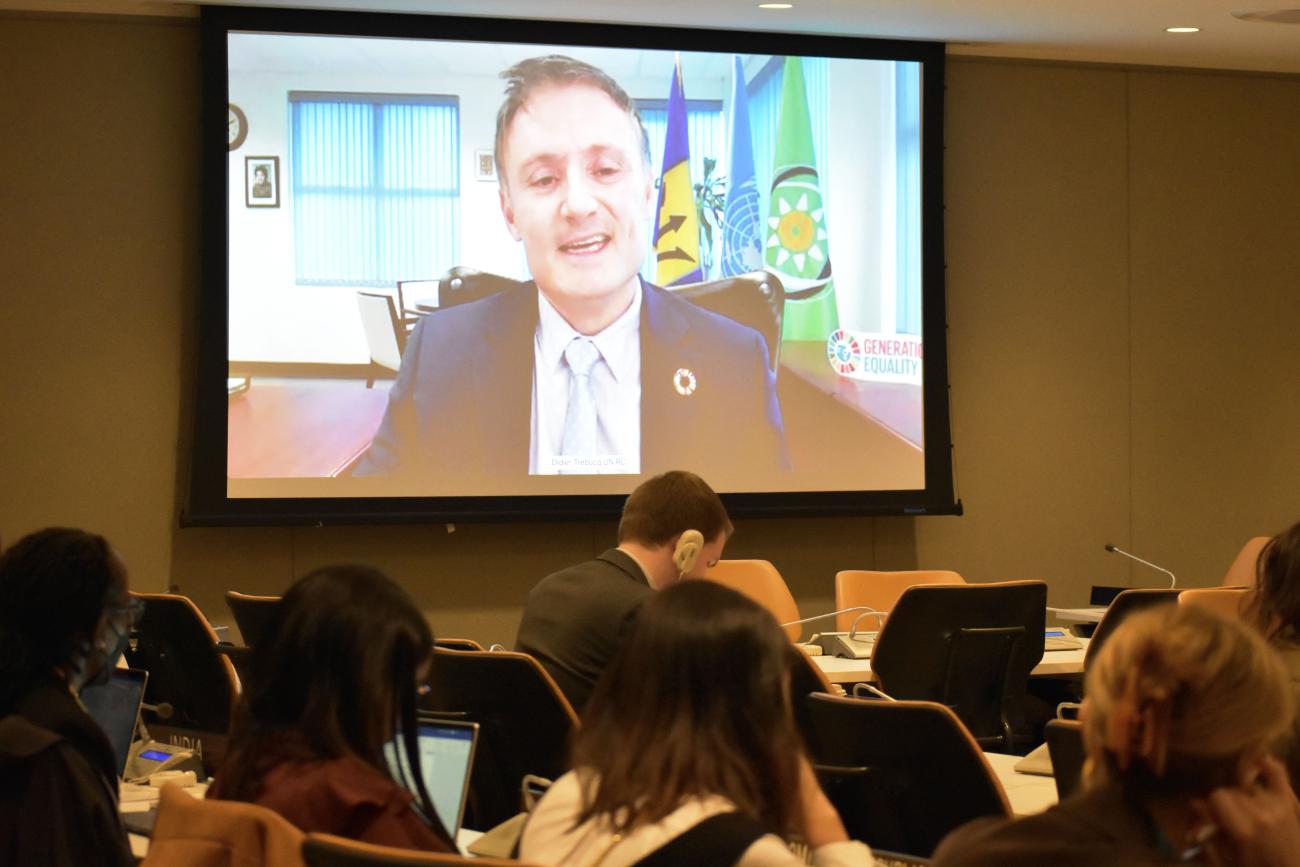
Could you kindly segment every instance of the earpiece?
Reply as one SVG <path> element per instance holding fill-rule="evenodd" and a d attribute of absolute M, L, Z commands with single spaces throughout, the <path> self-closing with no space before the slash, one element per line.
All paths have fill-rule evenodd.
<path fill-rule="evenodd" d="M 682 532 L 677 542 L 672 558 L 680 576 L 684 576 L 693 569 L 703 548 L 704 540 L 702 535 L 698 530 L 689 529 Z"/>

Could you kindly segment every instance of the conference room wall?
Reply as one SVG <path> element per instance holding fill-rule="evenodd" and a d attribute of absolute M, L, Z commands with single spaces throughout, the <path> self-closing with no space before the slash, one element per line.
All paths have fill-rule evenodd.
<path fill-rule="evenodd" d="M 1172 567 L 1189 583 L 1215 583 L 1245 537 L 1278 529 L 1297 518 L 1300 342 L 1296 340 L 1300 205 L 1294 196 L 1300 135 L 1300 80 L 1292 78 L 953 59 L 948 74 L 947 214 L 954 433 L 963 518 L 743 520 L 727 556 L 770 558 L 786 574 L 805 613 L 830 609 L 832 574 L 841 567 L 952 567 L 975 579 L 1046 577 L 1055 603 L 1079 603 L 1092 582 L 1141 583 L 1148 577 L 1101 553 L 1102 541 L 1124 544 Z M 176 529 L 187 469 L 199 269 L 198 32 L 192 19 L 0 16 L 1 177 L 0 246 L 5 252 L 4 316 L 0 316 L 0 540 L 52 523 L 88 526 L 112 538 L 142 589 L 179 588 L 224 623 L 223 589 L 276 592 L 313 565 L 345 559 L 373 562 L 404 580 L 442 634 L 510 642 L 525 593 L 540 574 L 597 553 L 613 541 L 613 522 L 382 527 Z"/>

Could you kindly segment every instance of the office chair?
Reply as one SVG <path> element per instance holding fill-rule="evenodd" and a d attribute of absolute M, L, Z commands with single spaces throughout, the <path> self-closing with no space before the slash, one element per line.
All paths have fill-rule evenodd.
<path fill-rule="evenodd" d="M 891 571 L 843 570 L 835 575 L 836 610 L 858 607 L 867 607 L 883 612 L 891 611 L 898 599 L 905 590 L 913 586 L 938 584 L 949 585 L 967 583 L 957 572 L 942 570 Z M 860 611 L 837 615 L 836 631 L 849 632 Z M 866 618 L 860 628 L 873 629 L 877 626 L 871 618 Z"/>
<path fill-rule="evenodd" d="M 1218 613 L 1230 619 L 1240 619 L 1246 614 L 1246 608 L 1253 593 L 1253 588 L 1243 587 L 1214 587 L 1210 588 L 1196 588 L 1184 590 L 1176 597 L 1179 605 L 1195 605 Z"/>
<path fill-rule="evenodd" d="M 455 650 L 436 647 L 429 683 L 430 693 L 421 700 L 420 710 L 445 718 L 479 723 L 480 739 L 471 776 L 466 825 L 482 829 L 493 827 L 521 811 L 521 783 L 527 774 L 554 780 L 568 770 L 568 741 L 579 725 L 576 714 L 549 674 L 533 657 L 522 653 Z"/>
<path fill-rule="evenodd" d="M 824 671 L 804 652 L 792 644 L 789 649 L 790 661 L 790 690 L 792 710 L 796 728 L 807 743 L 812 736 L 812 726 L 808 708 L 809 700 L 812 694 L 843 695 L 843 691 L 831 682 Z"/>
<path fill-rule="evenodd" d="M 367 388 L 372 388 L 381 368 L 396 372 L 400 368 L 401 357 L 405 349 L 407 332 L 395 306 L 393 298 L 385 294 L 358 292 L 357 299 L 361 322 L 369 350 L 371 368 L 367 377 Z"/>
<path fill-rule="evenodd" d="M 1138 611 L 1160 604 L 1173 604 L 1181 591 L 1173 588 L 1141 588 L 1125 590 L 1118 594 L 1107 608 L 1096 628 L 1085 652 L 1084 669 L 1086 671 L 1117 626 L 1130 615 Z"/>
<path fill-rule="evenodd" d="M 196 798 L 175 785 L 167 785 L 161 790 L 157 815 L 146 856 L 140 867 L 173 867 L 177 864 L 256 864 L 265 867 L 301 867 L 304 833 L 275 811 L 250 803 Z"/>
<path fill-rule="evenodd" d="M 142 717 L 155 740 L 164 741 L 174 737 L 183 739 L 175 742 L 191 745 L 210 773 L 224 754 L 232 711 L 239 693 L 238 679 L 232 660 L 219 652 L 217 635 L 195 604 L 186 596 L 132 592 L 132 596 L 145 602 L 144 612 L 133 631 L 126 652 L 128 665 L 150 672 Z"/>
<path fill-rule="evenodd" d="M 1271 537 L 1265 536 L 1258 536 L 1250 539 L 1241 549 L 1227 571 L 1222 582 L 1222 586 L 1254 586 L 1256 582 L 1259 556 Z"/>
<path fill-rule="evenodd" d="M 451 650 L 470 651 L 476 651 L 481 652 L 486 649 L 478 642 L 471 639 L 457 638 L 436 638 L 434 644 L 435 647 Z"/>
<path fill-rule="evenodd" d="M 808 699 L 813 736 L 809 744 L 811 760 L 829 799 L 839 812 L 850 838 L 864 841 L 874 848 L 928 858 L 947 833 L 976 818 L 1011 815 L 1005 794 L 976 743 L 952 711 L 942 705 L 923 701 L 876 701 L 814 694 Z"/>
<path fill-rule="evenodd" d="M 765 560 L 720 560 L 717 564 L 706 571 L 704 577 L 742 593 L 770 612 L 781 625 L 800 619 L 798 607 L 785 581 L 773 564 Z M 802 625 L 784 626 L 785 634 L 793 641 L 799 640 L 802 630 Z"/>
<path fill-rule="evenodd" d="M 746 274 L 673 287 L 673 294 L 691 301 L 697 305 L 754 329 L 764 337 L 768 349 L 770 367 L 774 373 L 778 368 L 785 297 L 783 285 L 775 275 L 765 271 L 757 271 Z M 501 292 L 521 289 L 527 284 L 509 278 L 456 265 L 439 280 L 439 307 L 445 308 L 467 303 Z"/>
<path fill-rule="evenodd" d="M 952 709 L 982 746 L 1014 749 L 1013 728 L 1022 721 L 1026 687 L 1030 673 L 1043 657 L 1047 587 L 1043 581 L 1013 581 L 1001 583 L 915 586 L 904 591 L 880 630 L 873 652 L 872 669 L 878 675 L 880 689 L 894 698 L 940 702 Z"/>
<path fill-rule="evenodd" d="M 1052 766 L 1053 775 L 1059 799 L 1063 800 L 1079 790 L 1086 756 L 1083 741 L 1081 723 L 1077 720 L 1054 719 L 1047 722 L 1045 729 L 1045 737 Z"/>
<path fill-rule="evenodd" d="M 276 606 L 280 600 L 280 596 L 250 595 L 231 590 L 225 592 L 225 600 L 238 628 L 244 645 L 248 647 L 254 647 L 258 645 L 265 634 Z"/>
<path fill-rule="evenodd" d="M 469 858 L 454 854 L 420 852 L 407 849 L 372 844 L 321 833 L 309 833 L 302 846 L 302 857 L 306 867 L 432 867 L 436 865 L 474 865 L 478 867 L 529 867 L 529 863 L 506 859 L 479 857 Z"/>

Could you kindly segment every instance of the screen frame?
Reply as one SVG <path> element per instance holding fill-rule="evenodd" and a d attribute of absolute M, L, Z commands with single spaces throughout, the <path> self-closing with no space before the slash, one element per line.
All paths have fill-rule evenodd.
<path fill-rule="evenodd" d="M 234 498 L 227 496 L 228 376 L 228 153 L 225 134 L 228 97 L 228 35 L 231 31 L 344 36 L 419 38 L 608 47 L 785 54 L 796 39 L 800 55 L 922 62 L 922 338 L 925 351 L 923 410 L 925 486 L 924 490 L 722 493 L 726 507 L 734 517 L 961 514 L 962 504 L 954 495 L 946 336 L 946 303 L 943 222 L 943 130 L 945 79 L 945 43 L 787 33 L 405 14 L 204 6 L 201 11 L 202 77 L 202 231 L 195 408 L 187 502 L 180 514 L 180 526 L 438 523 L 461 521 L 577 520 L 617 518 L 625 495 L 261 498 Z"/>

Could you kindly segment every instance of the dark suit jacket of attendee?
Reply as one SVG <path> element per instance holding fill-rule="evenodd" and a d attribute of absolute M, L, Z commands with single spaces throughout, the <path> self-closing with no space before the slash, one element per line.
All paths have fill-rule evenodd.
<path fill-rule="evenodd" d="M 1180 863 L 1177 858 L 1161 851 L 1151 823 L 1140 808 L 1126 796 L 1117 784 L 1104 784 L 1075 794 L 1066 800 L 1042 813 L 1014 820 L 996 817 L 978 819 L 954 831 L 941 842 L 933 857 L 933 867 L 1039 867 L 1094 867 L 1099 864 L 1129 867 L 1149 867 Z"/>
<path fill-rule="evenodd" d="M 616 653 L 640 605 L 653 592 L 645 575 L 632 557 L 619 549 L 610 549 L 594 560 L 570 567 L 545 577 L 528 594 L 516 641 L 516 649 L 534 656 L 552 676 L 575 710 L 581 713 L 595 683 Z"/>
<path fill-rule="evenodd" d="M 379 430 L 353 475 L 384 475 L 438 479 L 527 476 L 530 457 L 534 340 L 538 319 L 537 289 L 531 284 L 424 316 L 411 335 Z M 727 487 L 761 472 L 788 468 L 783 422 L 766 344 L 758 332 L 643 281 L 640 333 L 641 355 L 641 473 L 652 474 L 675 468 L 703 472 L 716 485 Z M 673 380 L 679 368 L 695 374 L 695 392 L 679 395 Z"/>
<path fill-rule="evenodd" d="M 116 761 L 108 738 L 68 691 L 68 687 L 52 675 L 22 698 L 15 712 L 0 719 L 0 864 L 82 867 L 90 864 L 106 867 L 122 867 L 135 864 L 118 811 L 118 783 Z"/>

